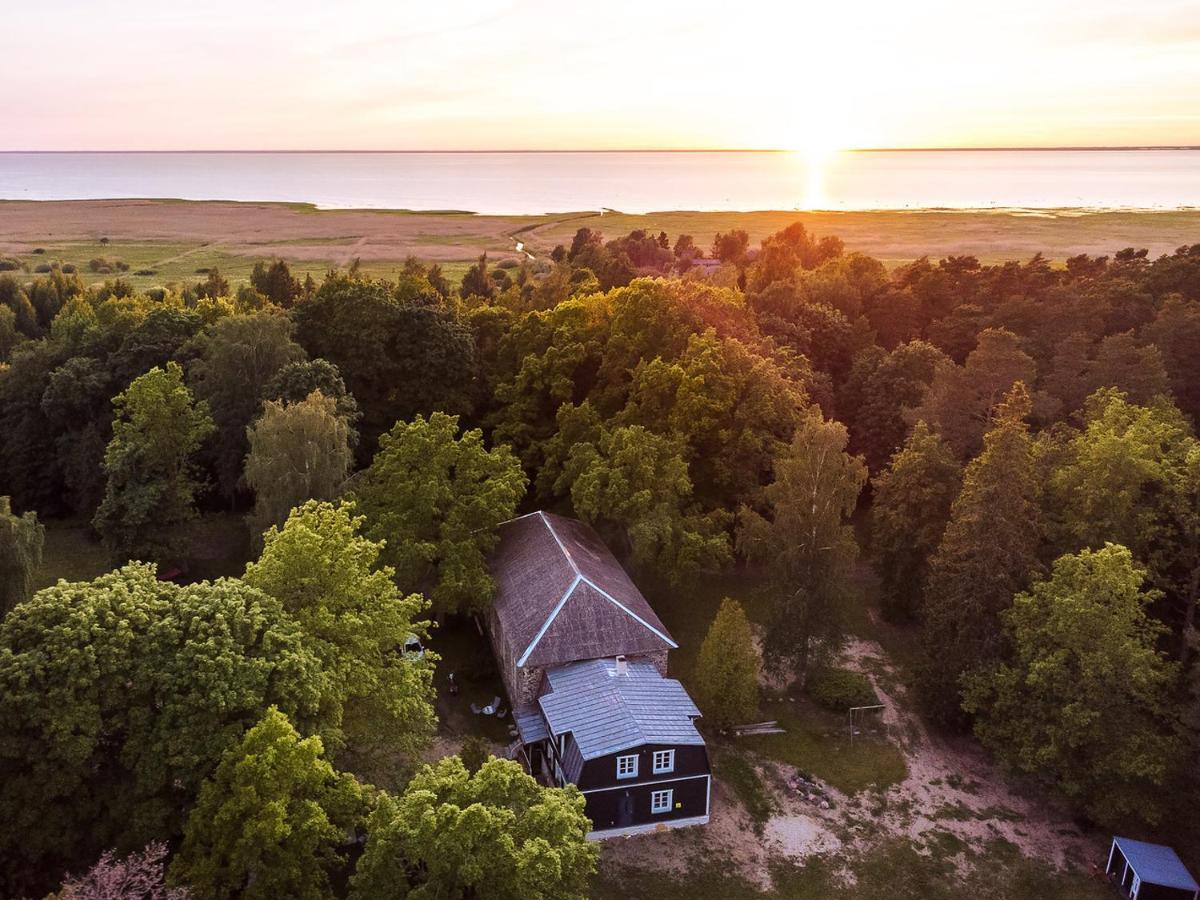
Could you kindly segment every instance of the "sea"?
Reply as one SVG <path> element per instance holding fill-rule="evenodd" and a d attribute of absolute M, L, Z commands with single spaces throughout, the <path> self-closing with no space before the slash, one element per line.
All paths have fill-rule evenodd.
<path fill-rule="evenodd" d="M 136 198 L 294 202 L 320 207 L 468 211 L 484 214 L 517 215 L 609 209 L 632 213 L 672 210 L 710 211 L 928 209 L 1179 209 L 1200 207 L 1200 148 L 1177 149 L 846 151 L 817 155 L 790 151 L 429 152 L 0 152 L 0 199 L 49 200 Z"/>

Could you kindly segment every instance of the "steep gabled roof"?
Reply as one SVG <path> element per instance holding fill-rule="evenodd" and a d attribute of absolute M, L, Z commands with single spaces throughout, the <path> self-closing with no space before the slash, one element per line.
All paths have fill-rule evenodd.
<path fill-rule="evenodd" d="M 584 759 L 588 760 L 645 744 L 703 745 L 704 741 L 692 721 L 701 714 L 679 681 L 662 677 L 652 663 L 640 660 L 628 661 L 625 674 L 618 674 L 616 662 L 610 659 L 596 659 L 555 668 L 547 672 L 550 691 L 537 699 L 553 735 L 571 732 Z"/>
<path fill-rule="evenodd" d="M 539 511 L 501 524 L 499 542 L 491 558 L 490 569 L 497 586 L 494 609 L 500 632 L 518 666 L 551 666 L 584 659 L 645 653 L 677 646 L 640 591 L 595 532 L 582 522 Z"/>

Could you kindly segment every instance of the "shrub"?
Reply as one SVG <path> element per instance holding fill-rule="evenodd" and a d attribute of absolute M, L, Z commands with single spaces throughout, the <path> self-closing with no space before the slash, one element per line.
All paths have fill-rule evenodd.
<path fill-rule="evenodd" d="M 111 240 L 107 237 L 102 237 L 99 239 L 99 243 L 104 246 L 107 246 Z"/>
<path fill-rule="evenodd" d="M 815 670 L 810 674 L 807 683 L 807 693 L 820 706 L 842 713 L 852 707 L 875 705 L 879 700 L 869 680 L 862 674 L 834 667 L 824 667 Z"/>
<path fill-rule="evenodd" d="M 42 255 L 46 252 L 44 248 L 38 247 L 31 252 L 35 255 Z"/>
<path fill-rule="evenodd" d="M 157 274 L 157 270 L 151 269 L 138 269 L 133 274 L 137 276 L 152 276 Z"/>
<path fill-rule="evenodd" d="M 72 274 L 77 272 L 77 266 L 73 263 L 64 263 L 61 268 L 61 272 L 68 274 Z"/>
<path fill-rule="evenodd" d="M 88 266 L 90 270 L 95 273 L 110 274 L 118 271 L 123 272 L 129 269 L 129 264 L 119 259 L 104 257 L 96 257 L 89 260 Z"/>
<path fill-rule="evenodd" d="M 33 270 L 35 274 L 46 274 L 52 272 L 52 266 L 47 263 L 40 263 Z"/>
<path fill-rule="evenodd" d="M 18 271 L 23 268 L 22 263 L 18 259 L 11 257 L 0 257 L 0 271 Z"/>
<path fill-rule="evenodd" d="M 209 274 L 211 270 L 210 267 L 200 267 L 194 270 L 194 274 L 201 275 L 205 275 Z"/>

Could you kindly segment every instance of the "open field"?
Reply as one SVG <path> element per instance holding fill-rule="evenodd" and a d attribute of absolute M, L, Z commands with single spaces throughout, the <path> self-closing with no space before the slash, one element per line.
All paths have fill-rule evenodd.
<path fill-rule="evenodd" d="M 1200 210 L 1156 212 L 1006 211 L 746 212 L 667 212 L 638 215 L 590 212 L 535 216 L 478 216 L 470 213 L 361 210 L 318 210 L 308 205 L 206 201 L 114 200 L 106 201 L 0 201 L 0 254 L 19 258 L 29 272 L 53 261 L 74 263 L 87 282 L 115 277 L 88 271 L 87 262 L 94 257 L 120 258 L 130 266 L 121 276 L 140 288 L 201 279 L 196 270 L 216 266 L 235 284 L 246 279 L 255 260 L 271 257 L 285 258 L 301 276 L 360 260 L 364 269 L 374 275 L 392 275 L 407 255 L 442 264 L 452 281 L 483 251 L 495 258 L 519 258 L 515 245 L 521 240 L 534 255 L 545 255 L 557 243 L 569 243 L 577 227 L 588 226 L 613 237 L 636 228 L 690 234 L 706 247 L 716 232 L 743 227 L 754 242 L 794 221 L 803 221 L 813 233 L 839 235 L 848 246 L 894 264 L 927 255 L 973 254 L 986 262 L 1028 258 L 1038 251 L 1055 261 L 1080 253 L 1103 254 L 1128 246 L 1148 249 L 1154 256 L 1200 240 Z"/>

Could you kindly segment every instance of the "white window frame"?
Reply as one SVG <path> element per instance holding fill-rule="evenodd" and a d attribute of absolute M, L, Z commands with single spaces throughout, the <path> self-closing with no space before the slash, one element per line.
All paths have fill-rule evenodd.
<path fill-rule="evenodd" d="M 619 780 L 623 780 L 637 777 L 639 767 L 637 754 L 618 756 L 616 763 L 616 776 Z"/>
<path fill-rule="evenodd" d="M 675 766 L 675 749 L 654 751 L 652 761 L 652 770 L 653 774 L 665 774 L 674 772 Z"/>
<path fill-rule="evenodd" d="M 673 789 L 656 790 L 651 793 L 651 801 L 650 812 L 655 815 L 670 812 L 674 809 Z M 665 801 L 660 803 L 660 798 L 665 798 Z"/>

